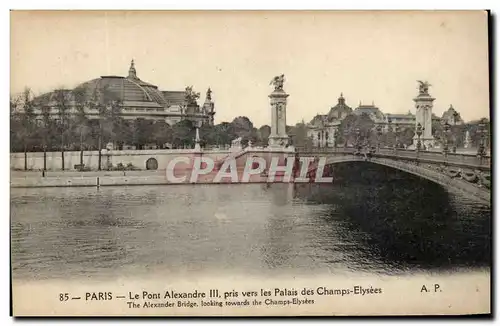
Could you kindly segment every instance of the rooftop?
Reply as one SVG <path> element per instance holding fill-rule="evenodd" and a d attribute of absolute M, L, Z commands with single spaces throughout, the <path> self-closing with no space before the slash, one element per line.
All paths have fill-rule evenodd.
<path fill-rule="evenodd" d="M 142 80 L 137 76 L 134 62 L 132 59 L 127 76 L 108 75 L 87 81 L 77 86 L 75 89 L 81 89 L 86 99 L 90 99 L 100 95 L 108 96 L 110 98 L 122 101 L 124 107 L 131 106 L 137 106 L 139 102 L 141 107 L 166 107 L 174 105 L 182 105 L 186 104 L 185 91 L 160 91 L 156 85 Z M 48 104 L 54 100 L 54 92 L 50 92 L 37 97 L 38 101 Z"/>

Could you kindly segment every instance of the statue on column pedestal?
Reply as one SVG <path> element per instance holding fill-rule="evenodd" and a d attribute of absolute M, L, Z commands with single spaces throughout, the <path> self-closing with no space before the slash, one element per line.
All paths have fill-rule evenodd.
<path fill-rule="evenodd" d="M 281 76 L 276 76 L 271 80 L 270 85 L 274 85 L 275 89 L 275 91 L 279 90 L 283 90 L 283 86 L 285 81 L 284 74 L 279 75 Z"/>
<path fill-rule="evenodd" d="M 271 103 L 271 119 L 272 117 L 271 126 L 271 133 L 269 137 L 269 146 L 281 148 L 285 147 L 288 142 L 288 137 L 286 133 L 286 105 L 288 94 L 287 95 L 283 89 L 285 79 L 284 74 L 276 76 L 271 80 L 270 85 L 274 85 L 274 91 L 269 95 Z"/>
<path fill-rule="evenodd" d="M 419 94 L 426 95 L 428 95 L 428 90 L 430 85 L 431 86 L 427 81 L 422 81 L 418 80 L 417 82 L 419 83 Z"/>

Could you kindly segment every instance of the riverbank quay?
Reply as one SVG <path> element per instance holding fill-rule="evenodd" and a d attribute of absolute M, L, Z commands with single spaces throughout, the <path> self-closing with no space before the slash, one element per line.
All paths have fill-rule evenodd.
<path fill-rule="evenodd" d="M 191 178 L 192 168 L 174 172 L 175 177 L 185 179 L 183 180 L 175 180 L 167 176 L 167 171 L 163 170 L 147 171 L 149 170 L 133 171 L 90 171 L 86 172 L 70 171 L 11 171 L 10 180 L 10 188 L 17 188 L 59 187 L 94 187 L 117 186 L 150 185 L 202 184 L 223 184 L 246 183 L 268 183 L 267 176 L 259 174 L 252 175 L 246 180 L 243 175 L 243 169 L 238 169 L 236 173 L 237 177 L 227 177 L 217 178 L 217 171 Z M 285 182 L 282 174 L 277 173 L 273 182 Z"/>

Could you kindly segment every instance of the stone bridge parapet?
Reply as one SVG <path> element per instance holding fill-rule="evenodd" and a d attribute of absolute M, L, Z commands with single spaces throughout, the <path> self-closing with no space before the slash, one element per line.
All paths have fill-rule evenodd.
<path fill-rule="evenodd" d="M 474 155 L 458 154 L 449 154 L 445 155 L 437 152 L 388 150 L 370 151 L 358 151 L 354 149 L 344 149 L 342 150 L 301 150 L 297 152 L 299 157 L 313 157 L 317 158 L 309 167 L 309 176 L 315 175 L 318 166 L 319 158 L 323 158 L 325 166 L 343 162 L 365 161 L 394 168 L 433 181 L 447 188 L 462 192 L 490 205 L 491 199 L 491 157 L 478 157 Z M 328 173 L 329 169 L 325 169 Z"/>

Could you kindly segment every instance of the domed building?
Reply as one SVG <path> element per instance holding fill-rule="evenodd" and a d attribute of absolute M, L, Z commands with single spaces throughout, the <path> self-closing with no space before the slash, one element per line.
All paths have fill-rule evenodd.
<path fill-rule="evenodd" d="M 133 120 L 137 119 L 162 120 L 171 125 L 185 119 L 213 125 L 215 112 L 210 87 L 207 91 L 205 101 L 201 107 L 197 102 L 200 94 L 193 91 L 192 87 L 188 87 L 183 91 L 162 91 L 155 85 L 142 80 L 138 76 L 132 59 L 127 76 L 104 76 L 82 83 L 73 90 L 61 90 L 47 93 L 35 98 L 36 107 L 35 112 L 40 118 L 45 111 L 57 119 L 62 101 L 68 108 L 68 113 L 77 114 L 77 105 L 100 98 L 104 98 L 119 102 L 121 107 L 121 115 L 124 119 Z M 89 119 L 99 119 L 98 109 L 86 106 L 85 111 Z"/>
<path fill-rule="evenodd" d="M 450 125 L 462 125 L 464 122 L 459 113 L 454 109 L 453 105 L 450 104 L 450 106 L 447 111 L 444 112 L 441 118 L 441 122 L 443 123 L 447 123 Z"/>
<path fill-rule="evenodd" d="M 337 103 L 335 106 L 331 107 L 330 111 L 325 115 L 317 114 L 308 125 L 307 136 L 312 139 L 313 146 L 326 147 L 331 147 L 335 141 L 334 136 L 335 132 L 343 119 L 353 112 L 352 108 L 347 105 L 343 96 L 343 93 L 341 93 Z"/>
<path fill-rule="evenodd" d="M 327 117 L 328 121 L 332 122 L 336 121 L 340 121 L 353 112 L 352 108 L 348 106 L 345 102 L 345 98 L 343 97 L 343 93 L 341 93 L 337 103 L 334 107 L 332 107 L 327 115 Z"/>

